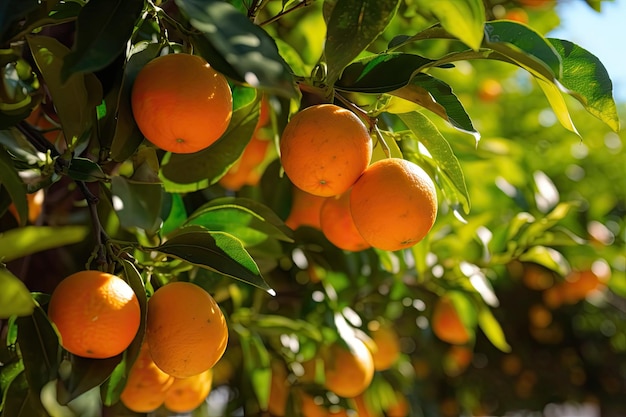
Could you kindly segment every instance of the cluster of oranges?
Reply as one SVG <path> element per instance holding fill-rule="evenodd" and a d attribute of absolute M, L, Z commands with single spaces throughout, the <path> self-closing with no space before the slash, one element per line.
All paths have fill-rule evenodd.
<path fill-rule="evenodd" d="M 375 415 L 369 408 L 364 395 L 371 383 L 375 372 L 387 370 L 396 362 L 400 355 L 400 344 L 398 336 L 391 324 L 374 320 L 368 324 L 369 338 L 362 338 L 355 334 L 344 334 L 341 339 L 322 348 L 317 356 L 301 363 L 298 379 L 303 384 L 317 383 L 319 373 L 323 374 L 323 388 L 348 400 L 359 416 L 371 416 Z M 268 410 L 274 416 L 285 416 L 291 386 L 288 373 L 283 363 L 274 362 L 272 366 L 272 377 Z M 347 411 L 339 406 L 324 407 L 322 398 L 312 396 L 303 390 L 298 390 L 293 392 L 304 417 L 339 416 L 348 416 Z M 408 412 L 408 404 L 404 397 L 399 396 L 391 401 L 385 413 L 389 416 L 405 416 Z"/>
<path fill-rule="evenodd" d="M 228 328 L 222 312 L 212 296 L 195 284 L 187 282 L 171 282 L 157 289 L 148 301 L 145 338 L 142 342 L 140 353 L 130 369 L 125 387 L 121 395 L 122 402 L 130 409 L 136 412 L 151 412 L 162 405 L 175 412 L 188 412 L 198 407 L 210 392 L 212 380 L 212 368 L 224 354 L 228 339 Z M 99 359 L 114 357 L 124 352 L 138 336 L 142 313 L 137 296 L 131 287 L 121 277 L 98 271 L 87 270 L 78 272 L 61 281 L 52 294 L 48 308 L 49 318 L 58 330 L 61 345 L 69 352 L 78 356 Z"/>
<path fill-rule="evenodd" d="M 282 133 L 280 144 L 280 159 L 285 173 L 295 187 L 291 213 L 285 223 L 293 228 L 304 224 L 320 228 L 330 242 L 343 249 L 356 251 L 371 247 L 383 250 L 393 251 L 411 247 L 423 239 L 433 226 L 437 213 L 437 197 L 434 183 L 425 171 L 414 163 L 401 158 L 386 158 L 372 162 L 373 143 L 368 128 L 353 112 L 332 104 L 320 104 L 303 109 L 292 117 Z"/>

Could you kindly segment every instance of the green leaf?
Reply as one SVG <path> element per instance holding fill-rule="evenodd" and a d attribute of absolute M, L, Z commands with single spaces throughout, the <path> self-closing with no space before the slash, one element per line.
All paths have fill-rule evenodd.
<path fill-rule="evenodd" d="M 426 0 L 418 0 L 416 6 L 421 14 L 431 14 L 440 21 L 442 27 L 448 32 L 463 42 L 471 48 L 477 50 L 480 48 L 484 33 L 485 13 L 483 2 L 480 0 L 440 0 L 436 1 Z"/>
<path fill-rule="evenodd" d="M 24 226 L 28 219 L 28 204 L 26 196 L 26 189 L 14 166 L 10 156 L 4 147 L 0 145 L 0 187 L 4 188 L 8 193 L 12 200 L 20 219 L 19 220 L 20 225 Z M 3 259 L 0 255 L 0 261 Z"/>
<path fill-rule="evenodd" d="M 465 213 L 469 213 L 470 207 L 469 195 L 462 170 L 459 162 L 446 139 L 441 134 L 436 127 L 427 117 L 420 113 L 416 112 L 411 112 L 398 115 L 403 122 L 412 132 L 420 143 L 424 145 L 437 164 L 437 166 L 449 181 L 453 188 L 455 194 L 463 208 Z M 410 156 L 405 153 L 405 156 Z"/>
<path fill-rule="evenodd" d="M 115 161 L 120 162 L 124 161 L 130 157 L 142 142 L 144 138 L 137 125 L 132 114 L 131 101 L 131 89 L 136 76 L 146 63 L 158 56 L 163 46 L 162 44 L 142 42 L 134 47 L 128 60 L 124 68 L 124 74 L 120 90 L 117 101 L 117 110 L 116 117 L 110 119 L 115 125 L 113 137 L 111 141 L 111 156 Z"/>
<path fill-rule="evenodd" d="M 289 242 L 293 242 L 291 229 L 284 225 L 283 221 L 268 207 L 252 199 L 232 197 L 216 198 L 197 209 L 187 220 L 187 224 L 199 225 L 211 231 L 223 231 L 236 237 L 242 241 L 245 246 L 253 246 L 261 243 L 270 237 Z"/>
<path fill-rule="evenodd" d="M 0 319 L 6 319 L 12 316 L 26 316 L 32 314 L 35 307 L 35 304 L 27 287 L 20 279 L 15 276 L 5 267 L 0 264 Z"/>
<path fill-rule="evenodd" d="M 188 18 L 191 25 L 201 32 L 209 47 L 218 54 L 218 65 L 214 65 L 219 71 L 221 66 L 228 65 L 229 69 L 236 74 L 238 81 L 244 82 L 253 87 L 270 91 L 275 94 L 291 97 L 296 97 L 295 83 L 289 67 L 278 52 L 278 48 L 272 38 L 261 28 L 250 21 L 247 17 L 228 2 L 217 0 L 175 0 L 178 6 Z M 216 54 L 207 55 L 203 53 L 204 58 L 213 66 Z"/>
<path fill-rule="evenodd" d="M 384 30 L 393 18 L 400 2 L 396 0 L 337 0 L 333 8 L 328 21 L 324 56 L 327 66 L 327 84 L 332 85 L 340 76 L 345 67 L 372 43 Z"/>
<path fill-rule="evenodd" d="M 483 46 L 497 52 L 510 61 L 526 69 L 534 75 L 540 75 L 549 80 L 559 79 L 563 71 L 561 57 L 549 41 L 536 31 L 525 25 L 511 21 L 490 21 L 485 24 L 485 34 Z"/>
<path fill-rule="evenodd" d="M 245 104 L 239 107 L 234 103 L 236 109 L 233 113 L 228 129 L 219 140 L 207 148 L 198 152 L 190 154 L 171 154 L 163 162 L 161 173 L 164 178 L 177 184 L 191 184 L 206 180 L 208 185 L 216 183 L 238 159 L 253 135 L 258 118 L 258 102 L 253 94 L 251 102 L 246 100 Z M 233 95 L 234 101 L 241 100 L 237 97 L 244 94 L 247 98 L 249 92 L 255 91 L 244 87 L 234 88 Z M 167 191 L 174 191 L 167 187 Z"/>
<path fill-rule="evenodd" d="M 28 380 L 30 388 L 37 392 L 49 381 L 56 378 L 59 360 L 61 351 L 59 347 L 58 337 L 55 331 L 42 308 L 37 305 L 32 315 L 24 317 L 19 317 L 16 321 L 18 329 L 17 340 L 24 363 L 26 376 Z"/>
<path fill-rule="evenodd" d="M 113 205 L 122 226 L 129 229 L 139 228 L 144 230 L 149 234 L 154 234 L 160 226 L 161 222 L 160 214 L 163 197 L 163 188 L 160 183 L 142 182 L 135 181 L 122 176 L 114 176 L 111 181 L 111 190 L 113 197 Z"/>
<path fill-rule="evenodd" d="M 39 0 L 22 0 L 18 1 L 12 0 L 14 1 L 4 1 L 0 3 L 0 40 L 4 40 L 3 38 L 6 32 L 11 26 L 15 22 L 20 19 L 39 6 Z"/>
<path fill-rule="evenodd" d="M 243 364 L 250 378 L 251 383 L 256 396 L 262 409 L 267 409 L 269 399 L 271 383 L 271 369 L 270 356 L 268 351 L 259 335 L 242 329 L 239 333 L 243 355 Z M 236 329 L 241 329 L 241 326 L 236 326 Z"/>
<path fill-rule="evenodd" d="M 473 135 L 478 142 L 480 135 L 474 127 L 470 118 L 462 104 L 454 93 L 449 85 L 442 81 L 427 74 L 418 74 L 411 80 L 410 84 L 400 89 L 391 92 L 389 94 L 414 102 L 431 111 L 450 123 L 454 127 L 462 131 Z"/>
<path fill-rule="evenodd" d="M 282 334 L 294 333 L 319 342 L 322 342 L 322 333 L 318 327 L 304 320 L 300 320 L 278 315 L 257 315 L 254 319 L 248 326 L 252 327 L 260 333 L 266 335 L 280 336 Z"/>
<path fill-rule="evenodd" d="M 419 55 L 395 52 L 374 55 L 359 59 L 347 66 L 340 77 L 336 82 L 335 87 L 340 90 L 347 91 L 369 93 L 384 93 L 401 88 L 407 85 L 418 71 L 426 65 L 434 61 Z"/>
<path fill-rule="evenodd" d="M 190 263 L 197 266 L 209 269 L 227 276 L 240 280 L 269 292 L 273 292 L 269 286 L 264 280 L 255 262 L 243 246 L 242 242 L 233 236 L 223 232 L 212 232 L 198 226 L 188 226 L 181 229 L 175 234 L 169 237 L 165 243 L 153 249 Z"/>
<path fill-rule="evenodd" d="M 3 416 L 20 417 L 49 417 L 48 412 L 44 409 L 40 400 L 39 392 L 29 387 L 25 372 L 21 372 L 10 384 L 6 392 L 6 399 L 3 410 Z"/>
<path fill-rule="evenodd" d="M 111 63 L 125 48 L 133 31 L 135 24 L 141 13 L 144 4 L 144 0 L 90 0 L 83 7 L 78 16 L 77 22 L 76 37 L 73 49 L 65 58 L 62 69 L 62 80 L 66 82 L 72 74 L 80 72 L 92 72 L 103 68 Z"/>
<path fill-rule="evenodd" d="M 572 120 L 566 103 L 561 91 L 558 86 L 551 82 L 545 80 L 541 77 L 535 77 L 535 79 L 547 98 L 555 115 L 563 127 L 572 132 L 578 135 L 579 134 Z"/>
<path fill-rule="evenodd" d="M 27 36 L 27 40 L 36 64 L 42 74 L 53 101 L 62 126 L 64 134 L 70 144 L 74 138 L 79 138 L 94 125 L 96 115 L 95 109 L 102 101 L 102 88 L 99 81 L 94 74 L 77 74 L 66 81 L 62 81 L 61 72 L 64 59 L 69 52 L 68 48 L 55 39 L 44 36 Z"/>
<path fill-rule="evenodd" d="M 85 358 L 74 355 L 70 355 L 69 363 L 70 367 L 69 375 L 57 384 L 57 397 L 59 404 L 64 405 L 91 389 L 100 385 L 107 380 L 115 368 L 120 362 L 123 356 L 121 354 L 105 359 L 95 359 Z"/>
<path fill-rule="evenodd" d="M 521 262 L 532 262 L 543 266 L 557 273 L 562 276 L 566 276 L 570 272 L 571 268 L 566 258 L 558 251 L 552 248 L 543 246 L 534 246 L 518 257 Z"/>
<path fill-rule="evenodd" d="M 608 73 L 599 59 L 588 51 L 573 43 L 566 40 L 547 38 L 561 57 L 563 64 L 563 73 L 559 80 L 572 96 L 582 103 L 588 112 L 605 123 L 616 132 L 621 128 L 615 102 L 612 95 L 613 86 Z"/>
<path fill-rule="evenodd" d="M 503 352 L 511 352 L 511 347 L 506 340 L 506 338 L 501 326 L 495 318 L 489 308 L 485 306 L 478 311 L 478 324 L 491 343 L 497 348 Z"/>
<path fill-rule="evenodd" d="M 0 259 L 6 262 L 26 256 L 40 251 L 72 244 L 80 242 L 84 240 L 88 233 L 88 228 L 84 226 L 27 226 L 21 228 L 9 230 L 0 234 Z"/>
<path fill-rule="evenodd" d="M 187 218 L 187 213 L 183 199 L 181 195 L 176 193 L 168 194 L 171 201 L 170 208 L 167 213 L 163 213 L 164 221 L 160 231 L 163 235 L 167 235 L 183 225 Z"/>
<path fill-rule="evenodd" d="M 78 157 L 70 159 L 70 164 L 68 168 L 67 173 L 71 178 L 75 180 L 89 182 L 100 181 L 106 179 L 106 176 L 98 164 L 86 158 Z"/>

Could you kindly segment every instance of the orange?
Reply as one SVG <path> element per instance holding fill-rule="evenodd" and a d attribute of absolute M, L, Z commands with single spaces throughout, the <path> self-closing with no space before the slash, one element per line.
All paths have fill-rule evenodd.
<path fill-rule="evenodd" d="M 222 312 L 213 297 L 201 287 L 189 282 L 172 282 L 156 290 L 149 300 L 148 308 L 146 336 L 149 344 L 152 358 L 160 369 L 169 374 L 178 378 L 185 378 L 199 374 L 214 366 L 224 353 L 228 339 L 228 328 Z"/>
<path fill-rule="evenodd" d="M 132 88 L 131 101 L 133 115 L 141 132 L 148 140 L 161 149 L 175 153 L 193 153 L 208 147 L 220 138 L 227 128 L 232 116 L 232 94 L 226 78 L 214 70 L 202 57 L 180 53 L 160 56 L 147 63 L 138 73 Z"/>
<path fill-rule="evenodd" d="M 37 105 L 32 111 L 31 114 L 24 120 L 38 129 L 41 133 L 43 137 L 51 143 L 54 144 L 63 137 L 63 134 L 59 124 L 52 117 L 48 116 L 41 105 Z"/>
<path fill-rule="evenodd" d="M 400 342 L 397 334 L 391 325 L 387 323 L 382 324 L 377 321 L 373 321 L 368 324 L 371 336 L 376 348 L 372 352 L 375 370 L 380 371 L 388 369 L 396 362 L 400 355 Z"/>
<path fill-rule="evenodd" d="M 140 308 L 137 297 L 132 288 L 120 277 L 100 271 L 86 270 L 71 275 L 60 282 L 52 293 L 48 308 L 48 316 L 59 332 L 61 345 L 68 351 L 79 356 L 99 359 L 112 357 L 121 353 L 130 345 L 138 331 L 141 319 Z"/>
<path fill-rule="evenodd" d="M 122 403 L 129 409 L 138 413 L 148 413 L 153 411 L 160 407 L 164 402 L 165 394 L 172 385 L 174 381 L 173 377 L 160 370 L 153 361 L 150 355 L 148 344 L 144 343 L 141 348 L 139 355 L 129 371 L 126 384 L 120 396 Z"/>
<path fill-rule="evenodd" d="M 468 331 L 465 327 L 453 302 L 449 297 L 444 295 L 436 301 L 433 311 L 431 326 L 435 335 L 443 341 L 453 344 L 466 344 L 470 339 L 470 335 Z"/>
<path fill-rule="evenodd" d="M 395 395 L 396 402 L 389 406 L 385 411 L 386 417 L 407 417 L 409 414 L 409 404 L 405 396 L 400 393 L 396 392 Z"/>
<path fill-rule="evenodd" d="M 268 404 L 268 411 L 272 414 L 270 415 L 281 417 L 285 415 L 286 407 L 289 395 L 289 386 L 287 378 L 287 372 L 284 366 L 278 362 L 274 362 L 271 367 L 272 371 L 270 386 L 270 392 Z"/>
<path fill-rule="evenodd" d="M 501 95 L 503 90 L 501 84 L 497 80 L 493 79 L 485 79 L 479 84 L 478 89 L 478 95 L 479 99 L 485 102 L 492 102 L 498 99 Z"/>
<path fill-rule="evenodd" d="M 28 209 L 28 221 L 34 224 L 37 220 L 42 212 L 45 195 L 43 189 L 39 189 L 33 193 L 26 194 Z M 20 221 L 19 215 L 15 206 L 12 202 L 8 209 L 18 222 Z"/>
<path fill-rule="evenodd" d="M 566 303 L 573 304 L 585 298 L 593 291 L 601 287 L 603 283 L 601 282 L 600 277 L 591 270 L 576 271 L 576 270 L 568 274 L 565 281 L 559 284 L 564 302 Z"/>
<path fill-rule="evenodd" d="M 548 327 L 552 321 L 552 313 L 544 305 L 540 304 L 534 304 L 529 307 L 528 315 L 530 323 L 533 327 L 542 329 Z"/>
<path fill-rule="evenodd" d="M 520 23 L 527 24 L 529 23 L 529 18 L 528 14 L 524 9 L 518 8 L 514 8 L 509 10 L 508 10 L 505 14 L 503 18 L 509 20 L 515 21 Z"/>
<path fill-rule="evenodd" d="M 335 196 L 347 191 L 368 166 L 372 153 L 372 141 L 366 126 L 353 112 L 332 104 L 321 104 L 305 108 L 292 117 L 283 131 L 280 142 L 280 157 L 286 176 L 299 188 L 311 194 L 322 196 Z"/>
<path fill-rule="evenodd" d="M 449 348 L 444 357 L 443 366 L 445 373 L 449 376 L 454 377 L 459 375 L 465 371 L 471 362 L 473 356 L 473 352 L 469 347 L 454 345 Z"/>
<path fill-rule="evenodd" d="M 300 407 L 302 415 L 305 417 L 325 417 L 329 415 L 328 411 L 322 406 L 317 404 L 314 399 L 314 398 L 306 394 L 302 394 L 301 397 Z"/>
<path fill-rule="evenodd" d="M 374 365 L 372 355 L 364 342 L 354 336 L 344 339 L 345 344 L 337 342 L 331 345 L 323 355 L 324 365 L 325 385 L 327 389 L 342 397 L 351 398 L 361 394 L 371 383 L 374 373 Z"/>
<path fill-rule="evenodd" d="M 553 273 L 547 268 L 535 263 L 525 263 L 523 271 L 522 280 L 523 284 L 528 288 L 534 290 L 544 290 L 550 288 L 554 283 Z"/>
<path fill-rule="evenodd" d="M 245 148 L 241 156 L 235 163 L 219 181 L 219 184 L 226 188 L 237 191 L 245 185 L 254 185 L 258 184 L 262 173 L 259 169 L 259 165 L 263 162 L 269 148 L 270 141 L 260 138 L 255 134 Z"/>
<path fill-rule="evenodd" d="M 321 228 L 321 223 L 320 214 L 322 205 L 327 198 L 310 194 L 296 187 L 293 187 L 291 208 L 288 216 L 284 223 L 293 230 L 295 230 L 301 226 L 307 226 L 319 229 Z"/>
<path fill-rule="evenodd" d="M 167 409 L 176 413 L 187 413 L 192 411 L 199 407 L 204 402 L 211 390 L 212 386 L 212 369 L 208 369 L 200 374 L 185 378 L 174 378 L 173 383 L 165 395 L 164 404 Z"/>
<path fill-rule="evenodd" d="M 389 251 L 395 251 L 413 246 L 424 238 L 433 226 L 437 215 L 437 199 L 436 190 L 433 182 L 423 169 L 411 162 L 400 158 L 387 158 L 372 163 L 352 187 L 350 203 L 353 220 L 361 235 L 372 247 Z"/>
<path fill-rule="evenodd" d="M 356 412 L 358 417 L 374 417 L 379 415 L 373 411 L 363 395 L 362 393 L 354 398 L 354 403 Z"/>
<path fill-rule="evenodd" d="M 350 189 L 338 196 L 328 197 L 322 205 L 320 212 L 320 226 L 323 233 L 329 241 L 339 248 L 346 250 L 355 252 L 369 248 L 370 246 L 362 237 L 356 227 L 352 218 L 350 207 Z"/>

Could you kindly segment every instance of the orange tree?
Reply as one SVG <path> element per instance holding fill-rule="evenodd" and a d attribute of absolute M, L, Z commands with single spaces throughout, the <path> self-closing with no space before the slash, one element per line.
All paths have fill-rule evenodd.
<path fill-rule="evenodd" d="M 567 401 L 622 414 L 626 350 L 624 248 L 625 193 L 623 143 L 609 75 L 591 50 L 545 35 L 559 23 L 554 1 L 470 0 L 201 1 L 9 0 L 0 5 L 0 403 L 1 416 L 134 416 L 120 399 L 150 327 L 149 298 L 172 281 L 191 282 L 212 296 L 229 330 L 213 341 L 221 359 L 212 367 L 212 391 L 193 415 L 349 415 L 352 409 L 371 416 L 497 414 L 523 409 L 539 410 Z M 354 114 L 371 135 L 372 162 L 395 157 L 414 163 L 434 184 L 435 222 L 419 242 L 392 252 L 372 246 L 356 252 L 338 248 L 321 232 L 316 212 L 324 202 L 298 205 L 308 220 L 288 223 L 295 188 L 281 166 L 281 135 L 290 120 L 304 108 L 332 103 Z M 133 340 L 123 353 L 98 360 L 66 352 L 61 335 L 48 316 L 50 295 L 64 278 L 83 270 L 98 270 L 121 277 L 135 292 L 142 316 Z M 384 323 L 398 338 L 398 350 L 388 367 L 367 374 L 366 390 L 352 398 L 331 392 L 325 379 L 330 347 L 345 349 L 357 338 L 376 356 L 376 327 L 370 323 Z M 402 205 L 422 207 L 418 192 L 381 179 L 377 192 L 386 195 L 379 211 L 358 206 L 383 234 L 402 229 Z M 134 81 L 149 62 L 174 52 L 203 58 L 142 77 L 140 92 Z M 234 187 L 222 180 L 253 151 L 255 177 L 241 178 Z M 197 351 L 192 329 L 162 340 L 175 351 Z M 430 325 L 438 299 L 445 297 L 448 314 L 436 330 Z M 192 135 L 196 152 L 176 153 L 158 147 L 184 143 Z M 272 394 L 272 373 L 280 368 L 281 392 Z M 329 168 L 339 176 L 356 168 L 348 163 Z M 345 163 L 346 152 L 331 150 L 323 154 Z M 204 96 L 210 75 L 221 85 Z M 151 414 L 171 415 L 166 403 Z M 354 361 L 370 361 L 365 350 Z M 192 310 L 184 320 L 201 320 Z M 589 5 L 599 10 L 602 2 L 589 0 Z M 268 141 L 252 150 L 247 143 Z M 332 135 L 342 150 L 342 135 Z M 453 345 L 436 336 L 445 333 Z"/>

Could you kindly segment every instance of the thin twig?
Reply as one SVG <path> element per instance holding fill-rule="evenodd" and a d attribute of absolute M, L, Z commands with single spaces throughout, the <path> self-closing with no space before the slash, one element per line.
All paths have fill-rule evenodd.
<path fill-rule="evenodd" d="M 292 12 L 296 10 L 310 5 L 315 0 L 304 0 L 299 3 L 290 8 L 291 9 L 284 10 L 273 17 L 265 21 L 260 23 L 259 26 L 262 26 L 273 23 L 281 18 L 287 14 Z"/>
<path fill-rule="evenodd" d="M 99 198 L 91 192 L 84 181 L 78 181 L 77 179 L 76 183 L 85 198 L 89 209 L 90 217 L 96 240 L 97 250 L 96 262 L 100 267 L 108 265 L 106 246 L 106 244 L 109 238 L 101 224 L 97 210 L 97 205 L 99 201 Z"/>

